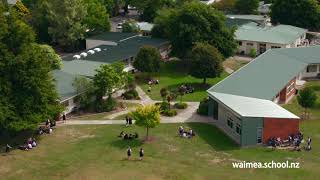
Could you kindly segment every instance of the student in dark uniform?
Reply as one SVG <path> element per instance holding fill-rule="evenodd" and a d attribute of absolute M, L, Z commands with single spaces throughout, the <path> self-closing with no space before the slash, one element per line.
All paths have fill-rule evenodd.
<path fill-rule="evenodd" d="M 127 149 L 127 153 L 128 159 L 129 161 L 131 159 L 132 151 L 130 147 Z"/>
<path fill-rule="evenodd" d="M 144 151 L 143 148 L 140 148 L 139 154 L 140 160 L 142 160 L 144 155 Z"/>

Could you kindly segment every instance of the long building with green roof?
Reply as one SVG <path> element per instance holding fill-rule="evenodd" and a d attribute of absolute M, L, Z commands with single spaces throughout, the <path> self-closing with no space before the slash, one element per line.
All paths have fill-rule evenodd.
<path fill-rule="evenodd" d="M 238 49 L 238 53 L 248 55 L 254 50 L 257 55 L 262 54 L 266 51 L 270 49 L 281 48 L 293 48 L 301 46 L 308 45 L 306 38 L 307 29 L 305 29 L 289 25 L 281 25 L 283 24 L 273 26 L 268 20 L 267 16 L 255 15 L 227 15 L 226 25 L 230 27 L 236 27 L 235 35 L 235 39 L 238 41 L 239 45 Z"/>
<path fill-rule="evenodd" d="M 207 91 L 209 95 L 209 115 L 216 120 L 216 124 L 220 128 L 240 145 L 245 146 L 254 145 L 267 142 L 271 137 L 278 137 L 285 139 L 291 134 L 299 132 L 299 117 L 287 111 L 278 104 L 287 103 L 297 92 L 297 86 L 306 78 L 314 77 L 312 78 L 320 77 L 320 46 L 311 46 L 309 47 L 283 49 L 275 49 L 269 50 L 226 78 L 222 81 L 212 87 Z"/>

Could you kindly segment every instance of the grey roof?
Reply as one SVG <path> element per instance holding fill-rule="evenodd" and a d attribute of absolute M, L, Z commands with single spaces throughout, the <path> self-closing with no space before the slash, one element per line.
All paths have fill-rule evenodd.
<path fill-rule="evenodd" d="M 269 50 L 252 61 L 231 75 L 208 90 L 209 93 L 214 92 L 222 93 L 255 98 L 271 100 L 284 88 L 286 84 L 306 68 L 307 65 L 311 63 L 320 63 L 320 46 L 312 46 L 312 47 L 277 49 Z"/>
<path fill-rule="evenodd" d="M 75 89 L 72 85 L 73 82 L 76 76 L 62 71 L 60 70 L 55 70 L 51 73 L 53 73 L 53 78 L 54 78 L 57 91 L 60 98 L 61 103 L 62 102 L 68 99 L 77 95 L 77 93 Z"/>
<path fill-rule="evenodd" d="M 138 22 L 137 25 L 138 25 L 140 30 L 143 31 L 149 31 L 149 33 L 152 29 L 154 25 L 154 24 L 146 22 Z"/>
<path fill-rule="evenodd" d="M 241 96 L 237 96 L 228 94 L 220 93 L 213 92 L 212 94 L 211 92 L 211 97 L 225 105 L 230 108 L 238 114 L 243 117 L 259 117 L 278 118 L 282 118 L 299 119 L 299 117 L 288 111 L 283 108 L 275 103 L 269 100 L 260 99 Z"/>
<path fill-rule="evenodd" d="M 88 61 L 94 61 L 106 63 L 110 63 L 121 60 L 136 56 L 140 48 L 144 45 L 149 45 L 157 47 L 159 47 L 167 43 L 167 41 L 166 40 L 148 37 L 142 36 L 138 36 L 136 37 L 130 38 L 124 41 L 119 42 L 117 46 L 101 45 L 94 48 L 99 48 L 103 51 L 99 52 L 94 53 L 96 54 L 91 55 L 87 54 L 89 55 L 81 60 Z M 76 54 L 72 54 L 63 58 L 63 60 L 68 61 L 74 60 L 73 56 Z M 88 50 L 84 51 L 87 52 Z"/>
<path fill-rule="evenodd" d="M 87 39 L 100 40 L 107 41 L 118 42 L 125 39 L 139 35 L 135 33 L 130 33 L 114 32 L 106 32 L 98 35 L 88 37 Z"/>
<path fill-rule="evenodd" d="M 238 40 L 242 40 L 260 42 L 264 42 L 280 44 L 291 44 L 294 42 L 307 32 L 307 30 L 305 29 L 289 25 L 266 26 L 260 26 L 254 23 L 248 23 L 240 26 L 238 26 L 238 28 L 235 33 L 236 39 Z"/>
<path fill-rule="evenodd" d="M 62 61 L 63 66 L 61 70 L 70 74 L 76 75 L 80 75 L 88 77 L 93 77 L 95 74 L 95 70 L 99 68 L 100 66 L 104 64 L 109 64 L 107 63 L 93 61 L 81 60 L 74 60 L 72 61 Z"/>

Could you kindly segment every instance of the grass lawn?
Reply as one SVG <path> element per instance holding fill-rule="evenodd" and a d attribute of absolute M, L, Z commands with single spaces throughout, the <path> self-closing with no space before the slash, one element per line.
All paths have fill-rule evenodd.
<path fill-rule="evenodd" d="M 237 60 L 233 58 L 229 58 L 229 59 L 224 61 L 223 64 L 224 66 L 229 68 L 235 71 L 242 67 L 243 66 L 249 63 L 248 61 L 241 60 Z"/>
<path fill-rule="evenodd" d="M 193 123 L 182 125 L 191 127 L 198 133 L 194 139 L 182 139 L 176 135 L 179 124 L 162 124 L 150 131 L 154 140 L 150 143 L 144 143 L 140 140 L 126 142 L 116 136 L 123 130 L 130 133 L 138 132 L 142 137 L 145 133 L 145 129 L 135 126 L 127 128 L 121 125 L 79 126 L 61 126 L 53 134 L 42 136 L 36 149 L 28 151 L 14 150 L 8 155 L 0 154 L 0 175 L 1 179 L 54 179 L 180 179 L 255 179 L 259 176 L 259 179 L 317 179 L 320 165 L 320 131 L 320 121 L 304 121 L 301 128 L 313 134 L 313 150 L 309 152 L 291 152 L 278 150 L 274 151 L 261 147 L 241 149 L 228 138 L 212 125 Z M 301 163 L 301 169 L 233 169 L 231 163 L 235 161 L 273 161 L 296 161 Z M 126 149 L 129 145 L 133 149 L 133 160 L 126 161 Z M 145 158 L 142 162 L 137 160 L 139 147 L 145 148 Z"/>
<path fill-rule="evenodd" d="M 106 120 L 110 119 L 109 116 L 117 112 L 115 111 L 110 111 L 112 112 L 97 113 L 85 115 L 77 116 L 72 117 L 72 119 L 81 120 Z M 123 106 L 130 110 L 133 109 L 138 108 L 136 107 L 141 107 L 142 105 L 138 103 L 134 103 L 126 102 L 122 104 L 124 105 Z"/>
<path fill-rule="evenodd" d="M 310 113 L 310 119 L 313 120 L 319 120 L 320 122 L 320 81 L 311 81 L 307 82 L 306 86 L 312 87 L 316 92 L 317 94 L 317 101 L 315 107 L 312 108 L 308 110 Z M 303 115 L 304 111 L 304 109 L 298 104 L 297 99 L 295 96 L 288 104 L 284 105 L 284 109 L 285 108 L 297 115 L 301 117 Z"/>
<path fill-rule="evenodd" d="M 153 77 L 154 79 L 158 79 L 160 83 L 157 85 L 152 85 L 151 93 L 147 94 L 154 100 L 162 100 L 160 93 L 160 89 L 164 87 L 171 90 L 177 90 L 177 88 L 184 84 L 191 84 L 195 88 L 195 92 L 191 94 L 186 94 L 183 98 L 184 101 L 200 101 L 207 96 L 206 90 L 223 79 L 229 75 L 224 72 L 220 78 L 211 78 L 207 79 L 207 85 L 202 84 L 203 80 L 201 79 L 195 78 L 187 74 L 186 68 L 182 61 L 171 61 L 169 62 L 161 64 L 160 72 L 155 74 Z M 137 79 L 138 83 L 143 90 L 147 92 L 148 87 L 147 80 L 141 77 L 147 74 L 140 74 Z"/>

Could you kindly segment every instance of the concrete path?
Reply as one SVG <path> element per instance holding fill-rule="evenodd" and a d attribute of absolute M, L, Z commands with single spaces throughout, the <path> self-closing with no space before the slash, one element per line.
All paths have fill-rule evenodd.
<path fill-rule="evenodd" d="M 210 118 L 205 116 L 201 116 L 196 113 L 197 109 L 199 105 L 199 102 L 185 102 L 188 104 L 188 108 L 183 110 L 177 110 L 178 114 L 177 116 L 171 117 L 161 116 L 161 123 L 180 123 L 193 122 L 214 123 L 214 121 Z M 69 120 L 64 124 L 60 124 L 63 125 L 83 125 L 88 124 L 86 125 L 95 124 L 125 124 L 125 120 L 71 120 L 73 119 Z M 155 101 L 150 98 L 138 85 L 136 89 L 141 99 L 142 100 L 120 100 L 118 101 L 124 102 L 139 103 L 143 105 L 147 105 L 156 103 L 157 102 L 162 102 L 160 101 Z M 112 119 L 120 115 L 126 114 L 132 110 L 135 110 L 133 109 L 129 109 L 127 110 L 118 112 L 111 115 L 109 115 L 106 117 Z"/>
<path fill-rule="evenodd" d="M 229 74 L 231 74 L 235 71 L 234 70 L 228 67 L 224 66 L 224 70 Z"/>

